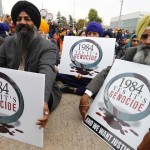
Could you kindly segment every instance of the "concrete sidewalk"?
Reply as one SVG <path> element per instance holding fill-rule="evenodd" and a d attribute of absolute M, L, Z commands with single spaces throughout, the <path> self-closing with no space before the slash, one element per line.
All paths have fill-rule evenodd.
<path fill-rule="evenodd" d="M 63 94 L 61 101 L 59 105 L 55 111 L 51 113 L 48 124 L 47 125 L 44 131 L 44 147 L 43 149 L 27 144 L 13 140 L 4 137 L 0 137 L 1 141 L 0 148 L 0 150 L 111 150 L 108 145 L 104 142 L 85 126 L 82 123 L 82 119 L 80 114 L 78 108 L 80 98 L 81 97 L 76 95 L 70 94 Z"/>

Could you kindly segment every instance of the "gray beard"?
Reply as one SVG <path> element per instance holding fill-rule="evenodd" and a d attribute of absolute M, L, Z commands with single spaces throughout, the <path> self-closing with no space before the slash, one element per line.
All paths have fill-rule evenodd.
<path fill-rule="evenodd" d="M 141 64 L 150 65 L 150 46 L 143 46 L 141 45 L 137 47 L 137 51 L 134 56 L 133 58 L 133 62 L 140 63 Z"/>
<path fill-rule="evenodd" d="M 17 30 L 19 31 L 15 30 L 17 31 L 16 34 L 16 44 L 18 49 L 23 53 L 26 51 L 26 54 L 30 46 L 32 41 L 34 38 L 36 32 L 36 28 L 31 29 L 30 27 L 30 30 Z"/>
<path fill-rule="evenodd" d="M 20 60 L 21 58 L 20 62 L 22 62 L 22 58 L 24 58 L 26 61 L 27 54 L 29 50 L 29 48 L 33 39 L 34 39 L 36 31 L 36 28 L 31 29 L 30 27 L 30 30 L 16 30 L 16 43 L 17 47 L 20 52 L 21 55 Z"/>

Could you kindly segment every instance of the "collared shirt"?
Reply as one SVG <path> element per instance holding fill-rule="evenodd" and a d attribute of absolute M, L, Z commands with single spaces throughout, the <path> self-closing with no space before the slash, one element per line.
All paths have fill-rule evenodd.
<path fill-rule="evenodd" d="M 25 56 L 23 54 L 22 56 L 18 70 L 24 71 L 25 65 Z"/>

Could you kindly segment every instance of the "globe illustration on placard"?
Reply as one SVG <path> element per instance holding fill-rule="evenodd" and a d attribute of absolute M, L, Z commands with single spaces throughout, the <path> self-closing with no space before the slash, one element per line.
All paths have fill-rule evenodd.
<path fill-rule="evenodd" d="M 24 101 L 23 96 L 18 86 L 10 77 L 5 74 L 1 72 L 0 73 L 0 99 L 1 97 L 0 103 L 0 107 L 1 111 L 0 116 L 0 123 L 12 123 L 16 121 L 22 116 L 24 109 Z"/>
<path fill-rule="evenodd" d="M 72 62 L 76 67 L 84 69 L 88 69 L 96 67 L 100 62 L 102 58 L 103 55 L 102 50 L 99 44 L 94 41 L 90 39 L 83 39 L 81 40 L 80 40 L 73 44 L 70 50 L 70 58 Z"/>
<path fill-rule="evenodd" d="M 110 80 L 107 84 L 104 90 L 104 102 L 107 109 L 113 116 L 122 120 L 129 121 L 137 121 L 142 119 L 146 117 L 150 114 L 150 102 L 149 98 L 150 94 L 150 82 L 148 79 L 141 75 L 136 73 L 128 72 L 130 73 L 124 73 L 117 75 Z"/>

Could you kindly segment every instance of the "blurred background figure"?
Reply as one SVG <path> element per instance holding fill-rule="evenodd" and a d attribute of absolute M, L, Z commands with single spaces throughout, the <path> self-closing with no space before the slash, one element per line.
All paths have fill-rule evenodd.
<path fill-rule="evenodd" d="M 135 35 L 137 34 L 132 34 L 128 42 L 127 41 L 127 45 L 126 43 L 125 45 L 121 47 L 120 51 L 117 53 L 116 58 L 118 58 L 118 59 L 124 56 L 125 53 L 127 48 L 131 47 L 135 47 L 139 45 L 139 38 Z"/>
<path fill-rule="evenodd" d="M 3 23 L 7 25 L 10 31 L 10 27 L 12 19 L 11 19 L 10 15 L 6 14 L 4 18 L 3 19 Z"/>
<path fill-rule="evenodd" d="M 56 42 L 60 50 L 60 35 L 57 31 L 55 34 L 54 32 L 54 39 Z"/>
<path fill-rule="evenodd" d="M 50 23 L 49 21 L 49 37 L 53 38 L 54 34 L 54 33 L 58 32 L 57 29 L 58 26 L 57 25 L 55 21 L 51 21 Z"/>
<path fill-rule="evenodd" d="M 78 34 L 78 36 L 81 36 L 86 37 L 86 33 L 85 30 L 80 30 Z"/>
<path fill-rule="evenodd" d="M 113 35 L 111 31 L 110 30 L 106 30 L 105 32 L 104 30 L 102 37 L 111 38 L 113 37 Z"/>
<path fill-rule="evenodd" d="M 53 37 L 49 37 L 49 33 L 48 35 L 49 31 L 49 26 L 45 19 L 43 18 L 41 18 L 41 22 L 40 26 L 38 30 L 38 33 L 44 38 L 50 41 L 56 45 L 56 61 L 55 65 L 58 66 L 56 65 L 60 64 L 60 53 L 59 55 L 60 51 L 57 43 Z"/>
<path fill-rule="evenodd" d="M 115 55 L 117 56 L 119 52 L 126 43 L 127 37 L 126 36 L 122 36 L 120 40 L 116 43 L 118 43 L 118 46 L 115 47 Z"/>
<path fill-rule="evenodd" d="M 1 23 L 0 24 L 0 36 L 4 38 L 6 38 L 8 36 L 9 28 L 7 24 Z"/>
<path fill-rule="evenodd" d="M 15 26 L 13 22 L 11 22 L 9 34 L 9 36 L 11 36 L 15 34 Z"/>
<path fill-rule="evenodd" d="M 41 23 L 39 28 L 38 33 L 42 35 L 40 36 L 42 36 L 46 39 L 48 39 L 49 27 L 49 26 L 46 21 L 45 19 L 41 18 Z"/>

